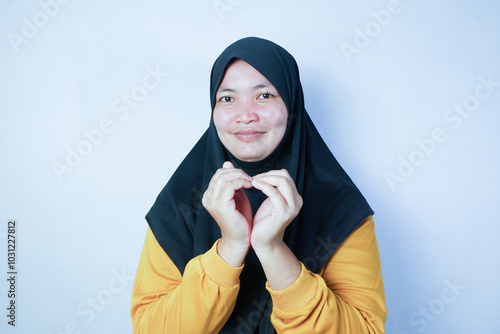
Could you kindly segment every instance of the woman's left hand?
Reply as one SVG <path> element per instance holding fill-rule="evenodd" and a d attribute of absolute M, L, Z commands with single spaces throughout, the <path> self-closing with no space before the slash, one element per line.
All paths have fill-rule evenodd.
<path fill-rule="evenodd" d="M 281 170 L 274 170 L 254 176 L 252 182 L 253 187 L 260 190 L 268 197 L 262 204 L 256 213 L 253 220 L 253 227 L 251 237 L 251 242 L 252 246 L 255 250 L 272 248 L 283 242 L 283 236 L 286 228 L 299 212 L 304 201 L 298 192 L 294 182 L 286 169 Z"/>

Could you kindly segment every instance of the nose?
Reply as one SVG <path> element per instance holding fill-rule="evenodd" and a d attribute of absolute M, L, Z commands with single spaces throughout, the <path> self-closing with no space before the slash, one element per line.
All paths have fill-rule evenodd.
<path fill-rule="evenodd" d="M 257 111 L 258 105 L 257 107 L 253 101 L 240 101 L 240 106 L 239 104 L 238 112 L 236 118 L 236 122 L 246 124 L 248 124 L 252 122 L 256 122 L 259 120 L 259 116 Z"/>

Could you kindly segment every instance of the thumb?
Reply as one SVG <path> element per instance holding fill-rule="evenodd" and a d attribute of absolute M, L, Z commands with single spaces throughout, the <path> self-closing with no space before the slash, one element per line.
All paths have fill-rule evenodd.
<path fill-rule="evenodd" d="M 222 166 L 222 168 L 234 168 L 234 165 L 229 161 L 225 161 Z"/>

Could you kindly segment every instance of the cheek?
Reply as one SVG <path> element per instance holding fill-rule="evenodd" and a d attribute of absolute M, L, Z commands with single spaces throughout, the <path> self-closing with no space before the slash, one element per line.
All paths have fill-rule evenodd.
<path fill-rule="evenodd" d="M 219 131 L 223 131 L 229 128 L 230 121 L 226 114 L 222 112 L 216 108 L 214 108 L 213 114 L 213 118 L 214 124 L 218 132 Z"/>
<path fill-rule="evenodd" d="M 272 123 L 273 127 L 279 132 L 285 132 L 287 125 L 288 117 L 288 113 L 285 105 L 281 106 L 280 104 L 276 109 L 274 113 L 273 112 Z"/>

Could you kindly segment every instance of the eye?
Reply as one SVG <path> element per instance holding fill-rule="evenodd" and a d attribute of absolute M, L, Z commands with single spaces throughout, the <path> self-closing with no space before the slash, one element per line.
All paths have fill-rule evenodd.
<path fill-rule="evenodd" d="M 267 92 L 262 94 L 258 97 L 264 99 L 268 99 L 274 96 L 271 93 Z"/>
<path fill-rule="evenodd" d="M 232 97 L 228 96 L 224 96 L 220 98 L 219 101 L 224 102 L 232 102 L 235 100 Z"/>

